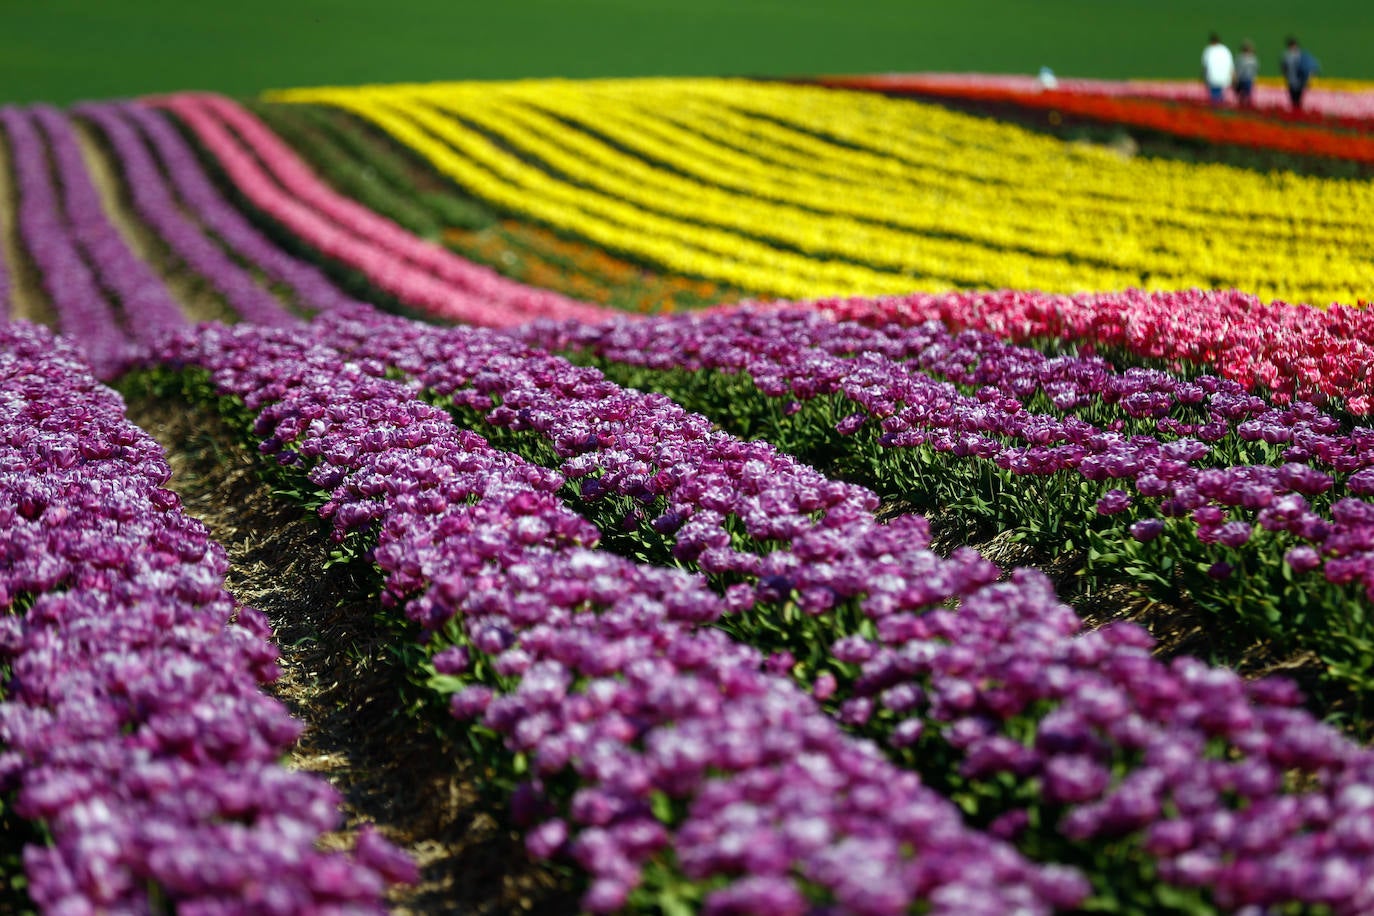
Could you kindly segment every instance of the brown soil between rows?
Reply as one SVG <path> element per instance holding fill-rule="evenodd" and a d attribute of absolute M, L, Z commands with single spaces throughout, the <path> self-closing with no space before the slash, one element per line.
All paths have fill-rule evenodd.
<path fill-rule="evenodd" d="M 390 663 L 390 650 L 399 641 L 394 629 L 379 622 L 364 585 L 345 571 L 323 569 L 331 547 L 320 521 L 272 497 L 270 488 L 258 479 L 251 456 L 234 444 L 218 416 L 183 405 L 139 398 L 129 402 L 129 417 L 161 442 L 173 469 L 172 483 L 188 513 L 202 520 L 230 556 L 227 586 L 239 600 L 267 612 L 276 632 L 282 677 L 269 688 L 307 727 L 290 756 L 290 766 L 324 777 L 341 792 L 346 824 L 323 839 L 326 848 L 351 848 L 361 823 L 374 822 L 386 837 L 411 853 L 423 871 L 419 885 L 394 889 L 388 901 L 396 914 L 575 913 L 578 892 L 569 879 L 529 859 L 517 834 L 502 822 L 501 806 L 480 794 L 478 765 L 463 757 L 463 749 L 436 736 L 437 713 L 404 698 L 405 674 Z"/>

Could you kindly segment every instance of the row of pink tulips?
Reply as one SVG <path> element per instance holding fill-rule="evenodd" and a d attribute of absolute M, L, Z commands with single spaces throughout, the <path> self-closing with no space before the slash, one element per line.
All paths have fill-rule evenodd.
<path fill-rule="evenodd" d="M 488 326 L 510 326 L 541 316 L 595 321 L 608 315 L 605 309 L 512 281 L 419 237 L 336 192 L 323 183 L 298 156 L 253 115 L 227 98 L 203 94 L 179 94 L 155 101 L 181 118 L 220 164 L 237 187 L 255 205 L 323 254 L 363 273 L 376 286 L 435 317 Z"/>

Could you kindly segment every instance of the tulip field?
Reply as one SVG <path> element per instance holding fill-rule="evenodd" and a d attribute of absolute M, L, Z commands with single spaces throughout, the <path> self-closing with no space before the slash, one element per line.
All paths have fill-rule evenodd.
<path fill-rule="evenodd" d="M 239 98 L 203 92 L 0 109 L 0 911 L 66 914 L 538 913 L 788 914 L 1374 914 L 1374 316 L 1373 85 L 1323 84 L 1295 116 L 1264 86 L 1253 110 L 1209 109 L 1185 83 L 1067 80 L 1049 91 L 1029 80 L 964 73 L 789 80 L 676 78 L 304 87 Z M 977 103 L 1080 118 L 1212 150 L 1207 161 L 1130 152 L 962 108 Z M 1254 150 L 1287 156 L 1285 169 L 1255 167 Z"/>

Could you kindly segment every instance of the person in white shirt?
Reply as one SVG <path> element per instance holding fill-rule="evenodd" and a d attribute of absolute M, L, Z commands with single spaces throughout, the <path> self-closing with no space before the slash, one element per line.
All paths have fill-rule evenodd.
<path fill-rule="evenodd" d="M 1217 33 L 1212 33 L 1202 55 L 1202 63 L 1203 79 L 1208 89 L 1211 102 L 1215 105 L 1221 104 L 1227 89 L 1231 87 L 1235 76 L 1235 66 L 1232 53 L 1221 41 Z"/>

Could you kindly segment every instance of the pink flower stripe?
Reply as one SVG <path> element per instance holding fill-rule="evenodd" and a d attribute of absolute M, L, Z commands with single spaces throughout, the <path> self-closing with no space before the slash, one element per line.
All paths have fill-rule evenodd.
<path fill-rule="evenodd" d="M 1270 391 L 1276 404 L 1298 399 L 1323 403 L 1334 398 L 1354 415 L 1374 414 L 1374 382 L 1366 368 L 1374 363 L 1374 314 L 1369 309 L 1334 305 L 1326 309 L 1278 302 L 1269 303 L 1235 290 L 1205 291 L 1194 289 L 1176 292 L 1129 291 L 1064 295 L 1012 290 L 955 292 L 879 298 L 824 299 L 803 303 L 836 319 L 879 325 L 891 322 L 908 327 L 934 318 L 954 330 L 975 329 L 1015 342 L 1047 338 L 1071 341 L 1086 349 L 1121 348 L 1135 356 L 1203 367 L 1249 388 Z M 770 307 L 792 307 L 795 303 L 768 303 Z"/>
<path fill-rule="evenodd" d="M 607 317 L 606 309 L 571 299 L 555 292 L 527 286 L 508 279 L 491 269 L 470 262 L 437 245 L 420 238 L 382 216 L 335 192 L 322 182 L 299 157 L 264 124 L 241 106 L 222 96 L 202 95 L 204 104 L 243 139 L 285 187 L 292 189 L 298 198 L 393 252 L 425 268 L 446 281 L 490 300 L 518 306 L 520 311 L 541 315 L 563 314 L 573 318 L 596 319 Z"/>
<path fill-rule="evenodd" d="M 255 204 L 318 250 L 362 272 L 374 284 L 405 302 L 437 317 L 488 326 L 511 326 L 542 316 L 599 321 L 612 312 L 553 293 L 519 284 L 421 239 L 326 187 L 295 154 L 249 113 L 229 100 L 207 95 L 178 94 L 153 101 L 179 116 L 217 159 L 239 189 Z"/>

